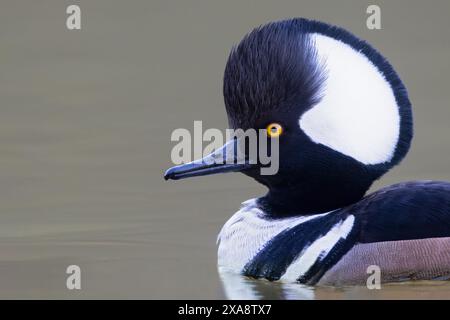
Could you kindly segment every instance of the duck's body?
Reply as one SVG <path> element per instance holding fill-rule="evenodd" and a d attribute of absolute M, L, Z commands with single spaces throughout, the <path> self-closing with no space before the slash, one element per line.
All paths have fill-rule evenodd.
<path fill-rule="evenodd" d="M 258 199 L 246 201 L 242 207 L 224 226 L 218 237 L 219 247 L 218 255 L 220 267 L 226 270 L 243 274 L 251 277 L 311 284 L 337 285 L 366 283 L 368 267 L 374 264 L 380 268 L 383 281 L 392 281 L 426 279 L 446 279 L 450 277 L 450 183 L 431 181 L 415 181 L 389 186 L 378 191 L 349 206 L 326 213 L 275 219 L 258 206 Z"/>
<path fill-rule="evenodd" d="M 245 202 L 242 207 L 225 225 L 219 235 L 219 267 L 252 277 L 312 284 L 342 285 L 366 282 L 367 268 L 372 265 L 379 266 L 383 281 L 396 281 L 414 279 L 443 279 L 450 276 L 450 184 L 446 182 L 410 182 L 394 185 L 365 196 L 372 183 L 400 162 L 408 152 L 413 134 L 411 105 L 404 85 L 388 61 L 372 47 L 343 29 L 319 22 L 302 19 L 293 19 L 268 24 L 252 31 L 232 50 L 225 70 L 224 85 L 225 103 L 231 127 L 245 130 L 267 128 L 268 141 L 279 140 L 279 171 L 273 175 L 264 175 L 258 170 L 264 166 L 260 163 L 235 164 L 236 155 L 227 151 L 229 144 L 201 160 L 169 169 L 165 174 L 167 180 L 230 171 L 241 171 L 266 186 L 270 191 L 263 197 Z M 226 165 L 210 162 L 219 158 L 226 158 Z M 270 134 L 274 127 L 277 135 Z"/>

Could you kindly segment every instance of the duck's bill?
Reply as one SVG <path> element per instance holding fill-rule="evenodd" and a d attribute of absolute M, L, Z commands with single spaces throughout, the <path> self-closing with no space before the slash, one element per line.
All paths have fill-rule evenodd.
<path fill-rule="evenodd" d="M 239 172 L 248 169 L 253 165 L 246 159 L 245 152 L 241 152 L 241 150 L 238 139 L 234 139 L 215 151 L 201 159 L 196 160 L 192 162 L 172 167 L 165 172 L 164 176 L 165 180 L 175 180 L 198 176 L 202 176 L 228 172 Z"/>

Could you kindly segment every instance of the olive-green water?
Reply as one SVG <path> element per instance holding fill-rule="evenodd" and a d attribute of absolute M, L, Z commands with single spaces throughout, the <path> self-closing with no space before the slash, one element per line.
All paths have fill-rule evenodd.
<path fill-rule="evenodd" d="M 297 285 L 283 285 L 234 277 L 223 277 L 224 284 L 216 271 L 216 235 L 225 221 L 238 209 L 241 202 L 262 194 L 264 189 L 243 175 L 233 174 L 167 182 L 162 179 L 163 171 L 170 166 L 171 134 L 175 128 L 193 129 L 193 120 L 202 120 L 205 128 L 227 128 L 221 90 L 223 69 L 230 47 L 252 28 L 267 21 L 295 16 L 314 18 L 343 26 L 369 41 L 389 58 L 408 87 L 414 107 L 416 135 L 410 154 L 402 164 L 377 183 L 374 188 L 404 180 L 425 179 L 450 180 L 450 109 L 449 105 L 450 57 L 449 1 L 377 1 L 382 11 L 382 30 L 369 31 L 365 26 L 367 1 L 172 1 L 71 1 L 49 0 L 33 1 L 3 0 L 0 5 L 0 298 L 253 298 L 377 298 L 450 298 L 450 283 L 424 282 L 382 286 L 382 290 L 369 290 L 365 287 L 333 288 L 308 288 Z M 82 30 L 66 30 L 66 6 L 80 4 Z M 66 267 L 77 264 L 81 269 L 81 290 L 67 290 L 66 285 Z"/>

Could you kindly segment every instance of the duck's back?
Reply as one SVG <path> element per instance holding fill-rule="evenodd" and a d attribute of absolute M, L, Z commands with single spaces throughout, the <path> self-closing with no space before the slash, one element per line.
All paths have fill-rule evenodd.
<path fill-rule="evenodd" d="M 393 185 L 380 190 L 368 196 L 352 208 L 359 223 L 359 234 L 356 238 L 354 246 L 332 267 L 321 277 L 319 283 L 337 285 L 363 283 L 368 279 L 367 267 L 374 265 L 380 268 L 383 282 L 411 280 L 430 280 L 435 279 L 444 280 L 450 278 L 450 183 L 438 181 L 415 181 Z"/>
<path fill-rule="evenodd" d="M 245 255 L 241 255 L 241 273 L 252 277 L 276 280 L 296 281 L 308 284 L 342 285 L 346 284 L 365 283 L 368 276 L 367 268 L 373 264 L 380 268 L 383 282 L 413 279 L 444 279 L 450 277 L 450 183 L 433 181 L 416 181 L 392 185 L 367 196 L 356 204 L 324 214 L 283 219 L 274 219 L 264 215 L 252 206 L 249 211 L 249 215 L 258 213 L 259 229 L 251 228 L 244 218 L 235 220 L 222 230 L 222 235 L 226 234 L 227 238 L 219 252 L 219 259 L 221 250 L 223 259 L 218 263 L 223 266 L 228 266 L 226 251 L 233 249 L 230 245 L 237 239 L 253 245 L 253 249 Z M 266 228 L 261 227 L 264 223 L 268 226 L 283 226 L 270 234 L 262 234 Z M 245 208 L 238 213 L 245 218 Z"/>

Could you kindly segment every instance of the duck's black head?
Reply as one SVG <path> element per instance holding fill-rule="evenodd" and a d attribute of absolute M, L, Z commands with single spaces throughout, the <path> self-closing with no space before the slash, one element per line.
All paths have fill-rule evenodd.
<path fill-rule="evenodd" d="M 274 175 L 262 175 L 259 166 L 238 165 L 234 167 L 206 167 L 198 162 L 169 169 L 166 178 L 177 178 L 226 171 L 240 171 L 252 177 L 269 188 L 269 193 L 258 202 L 275 215 L 307 214 L 327 211 L 351 204 L 361 199 L 372 183 L 399 162 L 407 153 L 412 137 L 412 117 L 410 104 L 405 87 L 387 60 L 368 44 L 343 29 L 320 22 L 303 19 L 292 19 L 267 24 L 252 31 L 231 51 L 224 73 L 224 98 L 230 126 L 243 129 L 266 129 L 269 124 L 274 123 L 282 127 L 282 134 L 277 138 L 279 143 L 279 171 Z"/>

